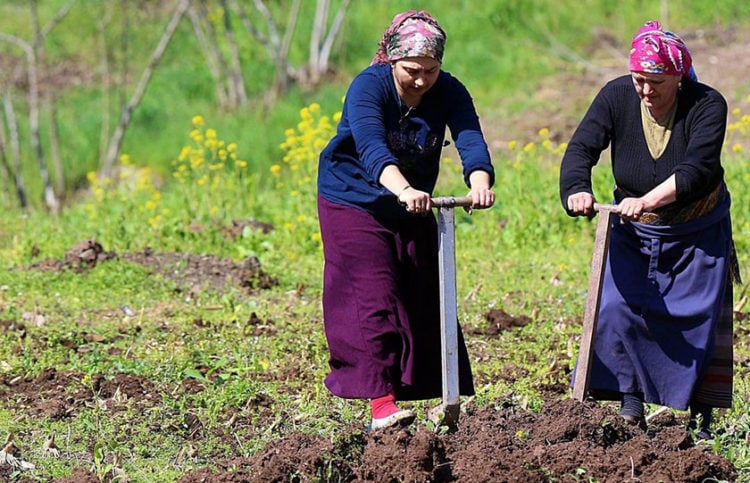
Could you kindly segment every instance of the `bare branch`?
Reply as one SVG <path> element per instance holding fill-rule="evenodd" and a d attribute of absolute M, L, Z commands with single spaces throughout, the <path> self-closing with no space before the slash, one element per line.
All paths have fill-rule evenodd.
<path fill-rule="evenodd" d="M 274 53 L 277 48 L 281 45 L 280 37 L 274 20 L 269 10 L 263 1 L 264 0 L 252 0 L 256 9 L 261 15 L 265 21 L 268 29 L 270 39 L 263 43 L 269 53 L 272 59 L 276 57 Z"/>
<path fill-rule="evenodd" d="M 235 0 L 230 0 L 230 3 L 233 9 L 238 12 L 238 14 L 244 26 L 258 42 L 262 45 L 266 46 L 269 41 L 267 37 L 254 26 L 243 7 Z"/>
<path fill-rule="evenodd" d="M 161 59 L 182 18 L 190 5 L 191 0 L 179 0 L 171 19 L 164 32 L 147 65 L 142 74 L 135 91 L 121 114 L 120 121 L 110 142 L 108 151 L 102 167 L 102 171 L 105 176 L 109 176 L 115 161 L 120 152 L 126 129 L 131 119 L 133 110 L 137 107 L 141 100 L 155 68 Z"/>
<path fill-rule="evenodd" d="M 328 65 L 333 44 L 341 29 L 350 0 L 343 0 L 342 3 L 337 11 L 331 26 L 321 49 L 320 56 L 320 65 L 321 73 L 325 73 L 328 69 Z"/>
<path fill-rule="evenodd" d="M 288 58 L 288 54 L 295 29 L 301 6 L 301 0 L 294 0 L 293 4 L 288 17 L 283 39 L 281 45 L 280 54 L 284 59 Z"/>
<path fill-rule="evenodd" d="M 42 38 L 45 38 L 50 32 L 70 11 L 77 0 L 70 0 L 66 5 L 62 7 L 50 21 L 41 29 L 40 33 Z"/>
<path fill-rule="evenodd" d="M 3 116 L 0 116 L 0 174 L 8 189 L 3 191 L 6 193 L 10 188 L 10 180 L 15 177 L 12 168 L 9 163 L 7 151 L 7 143 L 5 131 L 5 124 L 3 120 Z M 4 201 L 8 198 L 4 196 Z"/>

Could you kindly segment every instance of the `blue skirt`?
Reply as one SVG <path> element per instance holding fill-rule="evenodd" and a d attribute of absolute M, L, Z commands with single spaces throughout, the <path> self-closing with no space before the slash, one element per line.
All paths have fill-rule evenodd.
<path fill-rule="evenodd" d="M 645 401 L 682 410 L 687 409 L 691 400 L 717 407 L 730 407 L 732 396 L 732 285 L 730 270 L 733 243 L 728 196 L 724 203 L 705 216 L 689 222 L 675 225 L 657 226 L 634 223 L 622 223 L 615 216 L 611 233 L 609 253 L 605 270 L 589 385 L 591 396 L 600 399 L 617 399 L 623 393 L 643 393 Z"/>

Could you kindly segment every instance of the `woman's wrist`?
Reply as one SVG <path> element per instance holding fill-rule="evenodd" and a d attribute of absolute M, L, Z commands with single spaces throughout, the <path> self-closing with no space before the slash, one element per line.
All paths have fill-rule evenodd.
<path fill-rule="evenodd" d="M 400 200 L 401 195 L 407 191 L 408 190 L 412 188 L 409 184 L 406 184 L 398 193 L 397 198 L 399 198 Z"/>

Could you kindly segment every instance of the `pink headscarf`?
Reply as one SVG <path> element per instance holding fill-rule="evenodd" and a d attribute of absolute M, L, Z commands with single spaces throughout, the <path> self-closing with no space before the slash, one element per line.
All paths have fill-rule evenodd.
<path fill-rule="evenodd" d="M 684 41 L 674 33 L 663 30 L 661 24 L 657 21 L 647 21 L 639 30 L 633 38 L 629 60 L 629 67 L 631 71 L 672 75 L 679 75 L 685 77 L 693 77 L 691 55 Z"/>
<path fill-rule="evenodd" d="M 425 11 L 410 10 L 396 15 L 380 41 L 378 50 L 372 60 L 372 64 L 387 63 L 407 57 L 431 57 L 442 63 L 446 34 L 435 19 Z"/>

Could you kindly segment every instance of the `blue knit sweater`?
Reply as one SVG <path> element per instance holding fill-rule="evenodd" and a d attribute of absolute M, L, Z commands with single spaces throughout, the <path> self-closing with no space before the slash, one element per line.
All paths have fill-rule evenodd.
<path fill-rule="evenodd" d="M 675 173 L 677 193 L 676 204 L 686 204 L 710 193 L 724 179 L 720 157 L 726 129 L 727 105 L 721 94 L 709 86 L 683 78 L 671 136 L 664 152 L 657 160 L 649 152 L 641 121 L 640 101 L 629 74 L 608 82 L 597 95 L 571 139 L 562 160 L 560 178 L 560 190 L 561 200 L 566 210 L 568 196 L 580 192 L 593 193 L 591 183 L 591 169 L 596 165 L 603 150 L 610 146 L 613 172 L 617 187 L 634 196 L 642 196 Z"/>
<path fill-rule="evenodd" d="M 378 182 L 385 166 L 396 165 L 414 188 L 431 193 L 437 183 L 442 148 L 449 143 L 445 139 L 447 126 L 461 158 L 464 178 L 468 187 L 470 174 L 476 170 L 487 171 L 494 183 L 494 172 L 472 98 L 463 84 L 448 73 L 441 71 L 435 84 L 424 95 L 418 107 L 409 110 L 398 95 L 389 64 L 376 64 L 365 69 L 352 82 L 347 92 L 337 133 L 323 150 L 319 158 L 318 187 L 320 196 L 330 201 L 359 208 L 371 213 L 386 215 L 406 212 L 398 204 L 397 197 Z"/>

